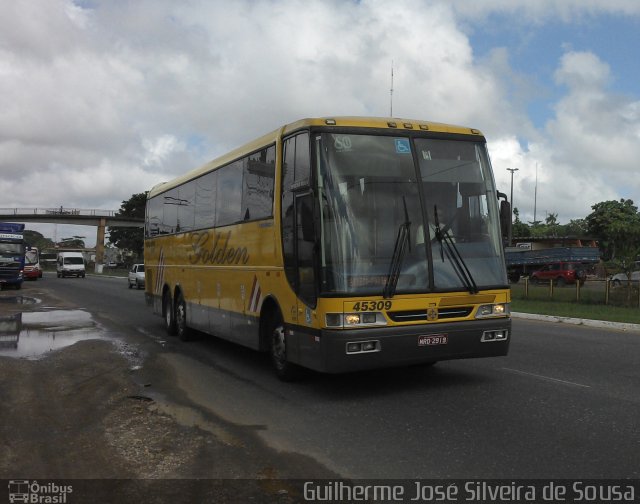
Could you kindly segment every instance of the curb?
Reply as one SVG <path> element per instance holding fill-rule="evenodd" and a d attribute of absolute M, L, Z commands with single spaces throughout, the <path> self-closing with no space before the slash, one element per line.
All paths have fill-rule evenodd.
<path fill-rule="evenodd" d="M 543 321 L 557 323 L 562 323 L 574 325 L 582 325 L 590 327 L 610 329 L 616 329 L 626 331 L 640 332 L 640 324 L 623 323 L 607 321 L 573 318 L 568 317 L 544 315 L 516 312 L 512 312 L 511 317 L 516 318 L 530 320 Z"/>

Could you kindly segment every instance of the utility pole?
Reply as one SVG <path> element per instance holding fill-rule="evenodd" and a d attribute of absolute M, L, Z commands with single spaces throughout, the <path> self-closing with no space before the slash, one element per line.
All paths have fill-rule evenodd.
<path fill-rule="evenodd" d="M 537 209 L 537 195 L 538 175 L 538 164 L 536 161 L 536 177 L 534 193 L 534 216 L 533 223 L 534 221 L 534 226 L 536 225 Z"/>
<path fill-rule="evenodd" d="M 510 200 L 512 213 L 511 218 L 511 222 L 513 226 L 513 213 L 515 206 L 514 208 L 513 197 L 513 180 L 514 172 L 519 171 L 519 169 L 517 168 L 507 168 L 507 170 L 511 172 L 511 189 Z M 512 245 L 512 226 L 510 226 L 509 231 L 508 241 L 510 246 Z"/>
<path fill-rule="evenodd" d="M 394 78 L 393 71 L 393 61 L 392 59 L 391 72 L 391 78 L 390 97 L 390 117 L 393 117 L 393 76 Z"/>

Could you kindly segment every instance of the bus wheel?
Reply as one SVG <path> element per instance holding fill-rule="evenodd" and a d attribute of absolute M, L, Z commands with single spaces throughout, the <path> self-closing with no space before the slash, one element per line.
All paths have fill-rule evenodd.
<path fill-rule="evenodd" d="M 270 327 L 270 348 L 271 358 L 277 377 L 283 381 L 292 381 L 299 377 L 300 372 L 300 368 L 287 360 L 286 337 L 286 331 L 280 314 L 274 316 L 273 320 Z"/>
<path fill-rule="evenodd" d="M 168 334 L 174 336 L 177 331 L 175 317 L 172 303 L 171 296 L 168 290 L 163 294 L 163 310 L 165 322 L 165 326 Z"/>
<path fill-rule="evenodd" d="M 186 308 L 186 304 L 183 296 L 180 291 L 176 302 L 175 313 L 175 320 L 176 332 L 180 340 L 185 341 L 190 341 L 190 331 L 187 325 Z"/>

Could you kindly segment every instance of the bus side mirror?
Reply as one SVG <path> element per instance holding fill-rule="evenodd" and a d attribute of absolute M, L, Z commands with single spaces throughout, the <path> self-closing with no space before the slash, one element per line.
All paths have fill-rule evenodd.
<path fill-rule="evenodd" d="M 512 213 L 510 204 L 506 199 L 500 203 L 500 220 L 502 236 L 504 242 L 508 242 L 511 236 L 512 218 L 511 219 Z"/>

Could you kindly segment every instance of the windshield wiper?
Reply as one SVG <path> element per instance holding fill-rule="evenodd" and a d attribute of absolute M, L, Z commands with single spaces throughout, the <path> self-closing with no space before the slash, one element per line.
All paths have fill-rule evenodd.
<path fill-rule="evenodd" d="M 403 195 L 403 201 L 405 217 L 405 221 L 400 225 L 395 243 L 389 271 L 383 292 L 383 296 L 385 299 L 393 297 L 395 294 L 400 275 L 402 264 L 407 246 L 411 252 L 410 228 L 411 224 L 409 219 L 405 197 Z"/>
<path fill-rule="evenodd" d="M 441 244 L 440 248 L 441 256 L 443 263 L 445 252 L 447 257 L 451 261 L 454 270 L 464 285 L 470 293 L 475 294 L 479 292 L 477 285 L 469 269 L 460 253 L 447 229 L 440 226 L 438 215 L 437 205 L 434 205 L 435 236 Z"/>

